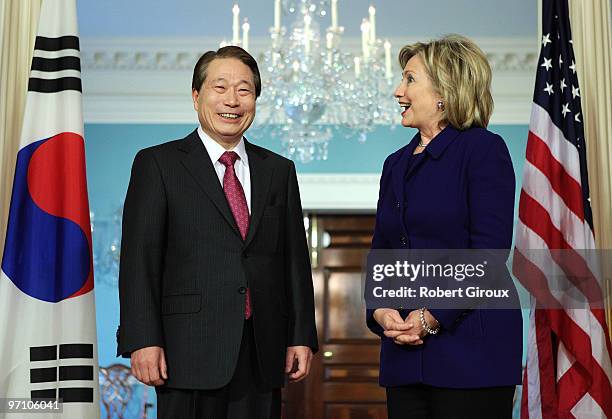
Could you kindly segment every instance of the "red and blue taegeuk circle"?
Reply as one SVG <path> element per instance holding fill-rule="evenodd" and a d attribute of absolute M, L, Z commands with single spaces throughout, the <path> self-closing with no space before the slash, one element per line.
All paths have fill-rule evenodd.
<path fill-rule="evenodd" d="M 2 268 L 5 273 L 20 290 L 33 298 L 54 303 L 87 293 L 93 289 L 92 245 L 85 168 L 84 139 L 78 133 L 64 132 L 49 138 L 35 142 L 21 149 L 18 153 Z"/>

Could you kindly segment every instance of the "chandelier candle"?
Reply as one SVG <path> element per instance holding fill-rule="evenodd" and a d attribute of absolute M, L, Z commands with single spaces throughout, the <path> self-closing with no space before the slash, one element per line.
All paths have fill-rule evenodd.
<path fill-rule="evenodd" d="M 310 48 L 311 34 L 310 27 L 312 19 L 310 15 L 306 14 L 304 17 L 304 46 L 305 54 L 308 55 L 310 54 Z"/>
<path fill-rule="evenodd" d="M 375 19 L 375 15 L 376 11 L 374 6 L 370 6 L 369 9 L 369 14 L 370 32 L 369 34 L 370 38 L 369 40 L 371 44 L 374 44 L 376 40 L 376 32 Z"/>
<path fill-rule="evenodd" d="M 330 67 L 332 64 L 333 58 L 332 58 L 333 38 L 333 33 L 329 31 L 326 35 L 326 39 L 327 59 L 327 63 Z"/>
<path fill-rule="evenodd" d="M 387 80 L 391 79 L 392 78 L 391 57 L 391 43 L 387 40 L 386 39 L 384 43 L 385 59 L 385 73 Z"/>
<path fill-rule="evenodd" d="M 362 39 L 362 53 L 364 61 L 365 62 L 369 60 L 369 56 L 370 28 L 370 22 L 364 18 L 361 25 Z"/>
<path fill-rule="evenodd" d="M 331 28 L 334 32 L 338 30 L 338 8 L 337 6 L 338 0 L 331 0 Z"/>
<path fill-rule="evenodd" d="M 238 5 L 236 4 L 235 3 L 232 9 L 233 17 L 233 23 L 232 27 L 233 31 L 232 43 L 233 45 L 237 45 L 240 41 L 239 34 L 240 27 L 239 22 L 239 15 L 240 9 Z"/>
<path fill-rule="evenodd" d="M 247 20 L 246 18 L 242 26 L 243 32 L 243 42 L 242 47 L 245 48 L 243 49 L 248 51 L 249 47 L 249 32 L 250 26 Z"/>
<path fill-rule="evenodd" d="M 277 34 L 280 33 L 281 29 L 281 0 L 275 0 L 274 5 L 274 30 Z"/>

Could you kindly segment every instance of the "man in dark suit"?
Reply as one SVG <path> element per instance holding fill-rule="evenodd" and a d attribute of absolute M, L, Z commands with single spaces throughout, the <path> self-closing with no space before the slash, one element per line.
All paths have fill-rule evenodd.
<path fill-rule="evenodd" d="M 156 386 L 159 418 L 280 418 L 280 390 L 287 374 L 289 381 L 299 381 L 308 375 L 312 354 L 318 350 L 314 315 L 313 288 L 295 167 L 291 161 L 246 141 L 242 136 L 254 119 L 257 98 L 261 91 L 260 73 L 253 57 L 239 47 L 232 46 L 205 53 L 195 66 L 192 84 L 192 99 L 201 125 L 185 138 L 141 150 L 135 158 L 124 208 L 119 284 L 121 315 L 118 337 L 118 354 L 131 358 L 132 373 L 143 383 Z"/>

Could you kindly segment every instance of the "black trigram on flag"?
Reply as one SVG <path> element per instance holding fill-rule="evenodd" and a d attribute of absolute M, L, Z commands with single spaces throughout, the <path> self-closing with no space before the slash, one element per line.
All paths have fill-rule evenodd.
<path fill-rule="evenodd" d="M 79 53 L 79 39 L 75 36 L 64 36 L 56 38 L 52 38 L 37 36 L 35 43 L 34 54 L 28 87 L 28 91 L 44 93 L 54 93 L 67 90 L 73 90 L 82 92 L 82 88 L 80 75 L 81 69 Z"/>
<path fill-rule="evenodd" d="M 58 345 L 30 347 L 30 371 L 31 399 L 60 399 L 65 403 L 84 402 L 93 403 L 93 386 L 98 384 L 94 382 L 93 349 L 93 344 L 60 344 L 58 357 Z M 79 359 L 82 365 L 74 365 L 74 359 Z M 71 386 L 71 381 L 79 381 L 78 386 Z M 84 386 L 83 382 L 90 381 L 91 385 Z M 85 365 L 85 360 L 89 360 L 89 365 Z"/>

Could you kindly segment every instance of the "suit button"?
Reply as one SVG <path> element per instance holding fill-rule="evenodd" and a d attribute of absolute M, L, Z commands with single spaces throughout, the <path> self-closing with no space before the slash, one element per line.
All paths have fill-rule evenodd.
<path fill-rule="evenodd" d="M 241 294 L 245 294 L 247 290 L 247 288 L 243 286 L 239 288 L 238 291 Z"/>
<path fill-rule="evenodd" d="M 402 245 L 406 245 L 407 244 L 407 240 L 405 236 L 402 236 L 400 240 Z"/>
<path fill-rule="evenodd" d="M 400 202 L 398 202 L 400 201 L 396 202 L 396 206 L 399 210 L 400 206 Z"/>
<path fill-rule="evenodd" d="M 243 253 L 243 258 L 247 259 L 249 256 L 249 255 L 246 251 L 244 252 Z"/>

